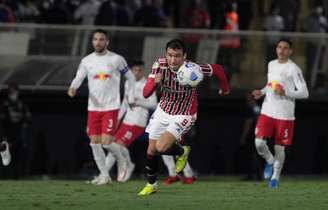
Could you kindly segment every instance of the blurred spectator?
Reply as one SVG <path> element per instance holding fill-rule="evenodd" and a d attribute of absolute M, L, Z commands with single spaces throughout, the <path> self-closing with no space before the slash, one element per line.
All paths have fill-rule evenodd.
<path fill-rule="evenodd" d="M 284 21 L 285 27 L 285 31 L 295 31 L 296 29 L 296 25 L 299 12 L 300 3 L 299 0 L 275 0 L 279 8 L 280 14 L 282 17 Z"/>
<path fill-rule="evenodd" d="M 126 0 L 116 0 L 116 6 L 114 12 L 115 16 L 115 25 L 120 26 L 128 26 L 131 24 L 132 20 L 132 13 L 126 3 Z"/>
<path fill-rule="evenodd" d="M 210 24 L 210 21 L 208 12 L 202 8 L 201 3 L 203 2 L 200 0 L 193 0 L 191 1 L 190 1 L 189 5 L 186 9 L 183 14 L 183 25 L 181 25 L 185 28 L 199 28 L 197 29 L 205 28 L 209 28 Z M 187 50 L 190 54 L 189 53 L 190 56 L 195 55 L 198 43 L 203 36 L 202 34 L 189 33 L 185 33 L 187 34 L 184 34 L 184 40 L 187 44 Z M 194 58 L 190 57 L 190 60 Z"/>
<path fill-rule="evenodd" d="M 37 19 L 40 13 L 37 7 L 32 1 L 28 0 L 21 0 L 18 4 L 18 17 L 20 22 L 36 22 Z"/>
<path fill-rule="evenodd" d="M 51 1 L 47 2 L 49 1 L 44 2 L 44 8 L 42 12 L 40 18 L 40 22 L 42 23 L 55 24 L 68 24 L 72 23 L 72 18 L 71 11 L 68 9 L 67 4 L 65 4 L 64 0 L 55 0 L 53 4 L 51 4 Z"/>
<path fill-rule="evenodd" d="M 0 23 L 10 23 L 15 22 L 15 17 L 13 12 L 11 8 L 7 6 L 6 1 L 7 0 L 0 0 Z"/>
<path fill-rule="evenodd" d="M 266 46 L 266 64 L 270 61 L 276 58 L 275 47 L 276 49 L 276 44 L 280 37 L 277 33 L 277 32 L 281 32 L 285 29 L 283 19 L 279 14 L 279 9 L 275 3 L 273 2 L 271 6 L 269 11 L 269 15 L 265 18 L 264 23 L 264 29 L 269 32 L 270 32 L 266 38 L 267 45 Z"/>
<path fill-rule="evenodd" d="M 218 62 L 224 65 L 228 75 L 229 79 L 230 79 L 233 73 L 238 72 L 239 72 L 239 67 L 238 62 L 235 62 L 237 56 L 239 56 L 238 51 L 240 47 L 240 39 L 239 35 L 233 35 L 225 34 L 220 37 L 220 43 L 219 41 L 220 48 L 218 58 Z M 227 32 L 231 33 L 240 31 L 239 30 L 239 18 L 237 12 L 237 6 L 236 2 L 232 2 L 234 3 L 227 3 L 226 6 L 225 19 L 225 23 L 223 29 Z"/>
<path fill-rule="evenodd" d="M 103 2 L 100 7 L 98 11 L 98 13 L 95 20 L 95 25 L 114 25 L 115 21 L 114 20 L 114 7 L 116 6 L 114 2 L 112 0 L 108 0 L 104 2 Z"/>
<path fill-rule="evenodd" d="M 6 178 L 17 178 L 24 175 L 26 169 L 27 151 L 28 142 L 27 135 L 27 130 L 31 119 L 31 115 L 28 108 L 25 104 L 20 98 L 18 85 L 15 83 L 10 83 L 8 87 L 7 97 L 1 105 L 0 108 L 0 117 L 3 128 L 4 136 L 6 136 L 8 140 L 10 146 L 12 157 L 12 161 L 11 165 L 3 169 L 5 174 Z"/>
<path fill-rule="evenodd" d="M 166 27 L 167 25 L 167 19 L 161 6 L 161 1 L 159 0 L 145 0 L 145 4 L 139 9 L 135 12 L 133 20 L 133 24 L 136 26 L 151 27 Z"/>
<path fill-rule="evenodd" d="M 181 27 L 181 8 L 181 1 L 171 0 L 164 0 L 163 2 L 163 6 L 165 14 L 165 15 L 169 17 L 171 25 L 176 28 L 179 27 Z"/>
<path fill-rule="evenodd" d="M 242 30 L 248 30 L 250 26 L 251 21 L 253 17 L 252 7 L 253 5 L 253 1 L 255 0 L 238 0 L 236 1 L 238 5 L 237 11 L 239 18 L 239 29 Z"/>
<path fill-rule="evenodd" d="M 183 27 L 188 28 L 209 28 L 210 24 L 210 20 L 208 12 L 206 10 L 202 9 L 201 5 L 202 1 L 200 0 L 192 0 L 189 5 L 187 9 L 184 11 L 183 20 Z"/>
<path fill-rule="evenodd" d="M 79 7 L 75 10 L 74 15 L 75 22 L 80 23 L 84 25 L 94 25 L 95 19 L 99 9 L 100 5 L 100 4 L 99 0 L 85 0 L 78 6 Z"/>
<path fill-rule="evenodd" d="M 207 0 L 208 9 L 211 22 L 210 24 L 210 28 L 215 28 L 222 29 L 224 25 L 224 20 L 225 6 L 225 2 L 221 0 Z"/>
<path fill-rule="evenodd" d="M 309 81 L 311 77 L 311 72 L 313 71 L 315 64 L 316 59 L 317 57 L 319 63 L 317 64 L 320 64 L 323 58 L 323 50 L 325 45 L 325 41 L 321 39 L 316 38 L 312 38 L 307 40 L 306 45 L 306 72 L 305 77 L 307 81 Z M 316 33 L 325 33 L 327 29 L 327 20 L 323 14 L 323 9 L 321 6 L 317 6 L 312 9 L 312 10 L 309 16 L 307 16 L 304 20 L 304 22 L 303 27 L 305 32 Z M 320 65 L 317 65 L 317 68 L 320 68 Z"/>

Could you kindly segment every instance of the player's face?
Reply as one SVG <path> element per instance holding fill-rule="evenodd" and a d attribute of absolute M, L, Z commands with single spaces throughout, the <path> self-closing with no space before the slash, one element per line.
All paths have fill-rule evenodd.
<path fill-rule="evenodd" d="M 292 53 L 292 49 L 291 49 L 289 44 L 287 42 L 281 41 L 277 44 L 276 51 L 276 52 L 278 60 L 283 62 L 288 60 L 290 56 Z"/>
<path fill-rule="evenodd" d="M 131 70 L 134 75 L 136 79 L 136 81 L 139 81 L 144 75 L 144 68 L 142 66 L 136 65 L 132 67 Z"/>
<path fill-rule="evenodd" d="M 177 49 L 167 48 L 166 55 L 167 62 L 171 70 L 177 71 L 176 70 L 182 65 L 186 58 L 186 54 L 185 53 L 184 54 L 182 49 Z"/>
<path fill-rule="evenodd" d="M 108 40 L 105 34 L 101 33 L 95 33 L 93 36 L 92 42 L 95 52 L 100 53 L 104 52 L 107 48 L 108 44 Z"/>

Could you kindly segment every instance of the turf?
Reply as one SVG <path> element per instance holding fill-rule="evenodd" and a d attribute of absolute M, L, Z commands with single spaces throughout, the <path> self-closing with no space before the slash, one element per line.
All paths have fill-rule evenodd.
<path fill-rule="evenodd" d="M 46 210 L 55 209 L 102 210 L 100 209 L 112 210 L 129 209 L 133 210 L 158 209 L 190 210 L 195 209 L 199 210 L 222 209 L 226 210 L 233 209 L 265 210 L 268 209 L 288 210 L 313 209 L 328 209 L 328 179 L 284 179 L 280 184 L 279 189 L 274 190 L 267 188 L 266 182 L 242 182 L 235 179 L 227 178 L 214 178 L 198 179 L 193 185 L 185 185 L 178 183 L 168 186 L 160 186 L 159 192 L 147 197 L 138 197 L 137 192 L 146 184 L 140 180 L 134 180 L 123 184 L 115 183 L 110 186 L 104 186 L 100 187 L 88 185 L 81 181 L 0 181 L 0 209 L 5 210 L 18 209 L 27 210 L 31 209 L 35 210 L 42 209 Z"/>

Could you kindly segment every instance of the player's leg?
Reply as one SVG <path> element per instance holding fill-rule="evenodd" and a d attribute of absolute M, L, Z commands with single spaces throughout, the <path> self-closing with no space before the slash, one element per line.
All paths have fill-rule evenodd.
<path fill-rule="evenodd" d="M 185 168 L 183 169 L 184 177 L 182 179 L 182 183 L 187 184 L 191 184 L 193 183 L 195 179 L 195 175 L 192 168 L 191 167 L 189 163 L 190 162 L 187 162 Z"/>
<path fill-rule="evenodd" d="M 162 158 L 164 163 L 167 168 L 169 176 L 162 182 L 166 185 L 169 185 L 173 183 L 178 181 L 179 179 L 175 170 L 175 161 L 173 156 L 167 155 L 162 155 Z"/>
<path fill-rule="evenodd" d="M 127 149 L 129 145 L 130 145 L 138 138 L 144 133 L 145 128 L 143 127 L 132 125 L 128 125 L 123 123 L 120 127 L 118 131 L 115 136 L 115 142 L 123 146 L 120 148 L 122 149 L 122 153 L 124 157 L 127 161 L 127 165 L 126 174 L 120 181 L 122 182 L 126 182 L 131 176 L 135 167 L 135 165 L 131 160 L 129 150 Z"/>
<path fill-rule="evenodd" d="M 273 119 L 268 117 L 264 115 L 260 115 L 258 119 L 255 131 L 255 137 L 256 135 L 255 141 L 255 145 L 257 152 L 261 157 L 265 159 L 266 163 L 264 171 L 264 178 L 266 179 L 270 179 L 272 175 L 273 171 L 273 166 L 274 158 L 268 147 L 266 142 L 266 138 L 268 138 L 272 137 L 274 128 L 274 124 Z"/>
<path fill-rule="evenodd" d="M 94 159 L 98 168 L 100 172 L 99 176 L 96 176 L 91 182 L 92 184 L 96 184 L 97 185 L 100 179 L 108 179 L 109 175 L 105 162 L 105 153 L 102 147 L 100 133 L 101 135 L 101 121 L 99 118 L 99 113 L 97 112 L 90 112 L 88 113 L 87 132 L 91 142 L 90 143 Z"/>
<path fill-rule="evenodd" d="M 276 123 L 277 132 L 276 134 L 274 150 L 275 150 L 274 163 L 273 169 L 273 174 L 269 183 L 269 187 L 272 188 L 277 188 L 281 172 L 284 164 L 285 156 L 285 147 L 292 144 L 293 133 L 294 129 L 294 121 L 290 120 L 277 120 Z"/>
<path fill-rule="evenodd" d="M 269 183 L 269 187 L 272 188 L 277 188 L 280 176 L 283 166 L 285 158 L 285 146 L 279 145 L 275 145 L 274 147 L 275 153 L 273 169 L 273 174 Z"/>
<path fill-rule="evenodd" d="M 118 110 L 112 110 L 114 111 L 110 111 L 102 112 L 102 116 L 101 123 L 102 123 L 101 132 L 102 133 L 101 138 L 102 146 L 110 153 L 112 153 L 117 161 L 118 170 L 118 174 L 117 179 L 120 180 L 122 176 L 123 177 L 125 176 L 126 172 L 127 161 L 124 159 L 121 148 L 122 146 L 118 144 L 114 141 L 114 135 L 117 127 L 118 115 Z"/>
<path fill-rule="evenodd" d="M 156 147 L 156 143 L 158 140 L 153 139 L 149 139 L 147 151 L 145 168 L 146 174 L 147 183 L 145 187 L 137 194 L 141 196 L 146 196 L 154 193 L 157 192 L 158 185 L 157 184 L 157 173 L 158 169 L 159 155 L 157 154 Z"/>
<path fill-rule="evenodd" d="M 196 120 L 197 117 L 195 113 L 195 115 L 188 116 L 184 115 L 180 115 L 170 116 L 170 123 L 166 131 L 161 135 L 161 139 L 158 143 L 157 150 L 161 149 L 163 152 L 163 154 L 177 156 L 176 165 L 176 173 L 180 173 L 184 168 L 187 162 L 189 155 L 190 151 L 190 147 L 188 146 L 181 146 L 181 144 L 177 142 L 181 140 L 183 135 L 189 131 Z"/>
<path fill-rule="evenodd" d="M 190 147 L 188 146 L 183 146 L 176 141 L 181 137 L 178 137 L 176 133 L 174 134 L 170 132 L 172 131 L 165 131 L 165 132 L 161 134 L 160 139 L 156 144 L 156 150 L 161 154 L 169 155 L 174 156 L 178 156 L 176 164 L 176 173 L 180 173 L 184 168 L 188 158 L 190 151 Z"/>
<path fill-rule="evenodd" d="M 5 140 L 3 140 L 0 144 L 0 153 L 2 160 L 3 165 L 6 166 L 10 164 L 11 160 L 11 155 L 9 149 L 9 145 L 7 141 Z"/>
<path fill-rule="evenodd" d="M 165 130 L 168 124 L 166 117 L 163 113 L 158 107 L 153 114 L 146 129 L 146 132 L 149 133 L 149 138 L 145 164 L 145 168 L 147 183 L 145 187 L 137 194 L 141 196 L 146 196 L 156 192 L 158 188 L 157 181 L 157 176 L 159 160 L 159 155 L 156 148 L 156 144 L 159 139 L 161 135 Z"/>

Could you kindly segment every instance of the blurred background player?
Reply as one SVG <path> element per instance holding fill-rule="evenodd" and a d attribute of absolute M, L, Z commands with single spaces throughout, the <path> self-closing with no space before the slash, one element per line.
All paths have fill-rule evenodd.
<path fill-rule="evenodd" d="M 8 166 L 10 164 L 11 160 L 11 155 L 9 149 L 9 145 L 7 141 L 5 140 L 3 140 L 0 144 L 0 153 L 2 160 L 2 162 L 4 166 Z"/>
<path fill-rule="evenodd" d="M 118 175 L 120 180 L 124 178 L 127 163 L 123 160 L 121 145 L 114 142 L 113 137 L 117 128 L 117 122 L 120 105 L 120 77 L 122 73 L 126 77 L 130 87 L 134 87 L 135 83 L 135 78 L 129 69 L 125 60 L 122 56 L 108 50 L 107 49 L 109 42 L 107 32 L 97 28 L 92 35 L 92 44 L 95 51 L 83 58 L 77 71 L 77 73 L 68 90 L 68 95 L 73 98 L 76 94 L 76 91 L 87 76 L 89 92 L 88 110 L 87 133 L 91 140 L 91 146 L 94 158 L 101 175 L 94 177 L 91 183 L 98 185 L 106 184 L 111 182 L 108 170 L 105 163 L 105 153 L 103 148 L 112 153 L 118 159 Z M 132 88 L 126 90 L 128 97 L 128 103 L 134 104 L 134 92 Z"/>
<path fill-rule="evenodd" d="M 148 122 L 149 116 L 149 110 L 155 110 L 157 103 L 157 99 L 155 91 L 149 98 L 144 98 L 143 93 L 143 88 L 146 82 L 145 74 L 144 61 L 135 61 L 131 66 L 131 70 L 135 77 L 136 81 L 134 88 L 135 94 L 134 104 L 128 104 L 128 95 L 126 92 L 119 113 L 119 120 L 123 119 L 123 120 L 114 136 L 115 142 L 121 145 L 122 153 L 124 158 L 127 162 L 127 167 L 126 174 L 123 179 L 118 179 L 118 181 L 123 182 L 127 181 L 131 176 L 135 166 L 131 160 L 129 152 L 127 148 L 129 146 L 144 133 L 145 128 Z M 107 153 L 106 162 L 107 166 L 110 170 L 115 162 L 115 157 L 111 153 Z M 125 90 L 129 89 L 129 83 L 125 83 Z"/>
<path fill-rule="evenodd" d="M 144 188 L 140 191 L 138 195 L 143 196 L 149 195 L 157 191 L 157 174 L 159 155 L 167 155 L 178 156 L 176 164 L 176 173 L 180 173 L 184 168 L 188 158 L 190 150 L 190 146 L 181 146 L 179 141 L 184 133 L 188 132 L 191 127 L 194 123 L 197 117 L 197 108 L 198 104 L 196 88 L 192 88 L 180 85 L 177 80 L 177 76 L 176 72 L 186 59 L 186 50 L 185 45 L 180 39 L 173 39 L 167 43 L 165 50 L 165 57 L 157 59 L 153 65 L 151 73 L 148 77 L 147 82 L 142 93 L 146 99 L 154 92 L 157 87 L 161 87 L 161 96 L 159 104 L 154 112 L 146 129 L 146 132 L 149 133 L 149 139 L 145 166 L 146 176 L 148 182 Z M 225 95 L 230 94 L 229 86 L 223 68 L 217 64 L 212 65 L 211 64 L 200 65 L 204 75 L 209 76 L 215 75 L 220 82 L 219 93 Z"/>
<path fill-rule="evenodd" d="M 180 180 L 181 180 L 183 184 L 193 184 L 195 177 L 194 173 L 188 161 L 187 162 L 185 167 L 183 170 L 183 172 L 184 176 L 178 175 L 176 172 L 175 167 L 176 169 L 175 161 L 174 157 L 169 155 L 162 155 L 162 157 L 163 161 L 167 168 L 169 176 L 162 182 L 164 183 L 162 184 L 169 185 Z"/>
<path fill-rule="evenodd" d="M 2 141 L 2 149 L 5 149 L 1 153 L 2 157 L 3 165 L 8 165 L 11 160 L 12 164 L 8 167 L 2 169 L 1 177 L 6 178 L 18 178 L 19 176 L 23 176 L 26 170 L 27 152 L 27 146 L 28 142 L 27 135 L 27 130 L 31 120 L 31 114 L 27 105 L 23 101 L 20 97 L 18 84 L 14 82 L 9 82 L 7 92 L 7 97 L 0 106 L 0 117 L 2 126 L 3 134 L 6 140 Z"/>
<path fill-rule="evenodd" d="M 306 83 L 303 78 L 301 69 L 293 61 L 289 59 L 292 53 L 292 42 L 287 39 L 281 39 L 277 42 L 276 51 L 277 57 L 278 58 L 268 63 L 268 77 L 266 87 L 261 90 L 254 90 L 252 94 L 256 100 L 265 94 L 265 98 L 261 109 L 261 113 L 257 121 L 255 132 L 255 144 L 258 154 L 263 157 L 266 161 L 264 172 L 264 178 L 269 180 L 269 188 L 277 188 L 280 175 L 285 159 L 285 147 L 291 145 L 293 136 L 294 126 L 294 121 L 295 99 L 299 99 L 308 98 L 309 95 Z M 274 137 L 275 146 L 274 147 L 275 155 L 272 155 L 266 143 L 266 139 Z"/>

